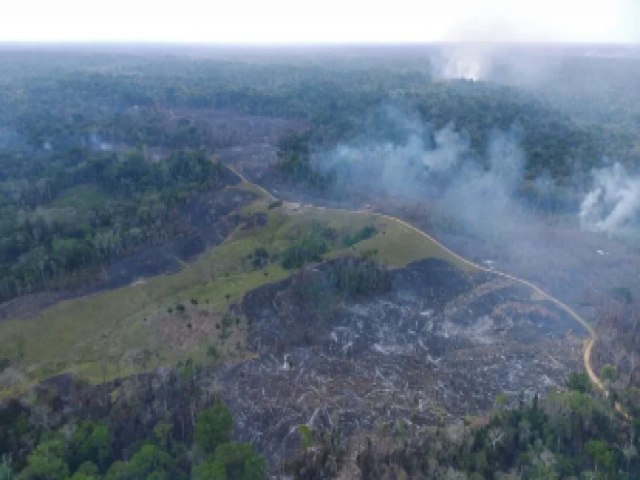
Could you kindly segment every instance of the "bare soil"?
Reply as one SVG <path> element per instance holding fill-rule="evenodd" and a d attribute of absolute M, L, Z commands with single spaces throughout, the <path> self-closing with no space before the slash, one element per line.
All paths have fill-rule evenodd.
<path fill-rule="evenodd" d="M 346 299 L 328 285 L 326 265 L 310 266 L 289 279 L 257 289 L 246 295 L 241 308 L 249 323 L 249 346 L 257 355 L 256 359 L 224 368 L 220 373 L 221 391 L 237 419 L 237 434 L 240 439 L 255 443 L 275 467 L 300 445 L 296 425 L 305 424 L 316 430 L 338 428 L 345 435 L 366 432 L 401 421 L 416 428 L 467 414 L 478 414 L 491 408 L 496 394 L 505 392 L 514 398 L 521 392 L 528 396 L 563 385 L 567 373 L 579 367 L 581 327 L 553 304 L 533 299 L 528 289 L 488 274 L 465 274 L 445 262 L 431 259 L 418 262 L 392 272 L 392 289 L 387 293 Z"/>

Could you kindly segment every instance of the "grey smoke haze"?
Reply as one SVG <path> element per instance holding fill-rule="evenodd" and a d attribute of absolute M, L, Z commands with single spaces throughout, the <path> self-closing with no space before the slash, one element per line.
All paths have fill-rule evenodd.
<path fill-rule="evenodd" d="M 326 152 L 317 152 L 312 156 L 317 166 L 336 173 L 336 188 L 351 193 L 365 192 L 366 201 L 380 202 L 375 208 L 395 212 L 404 205 L 406 214 L 415 218 L 420 226 L 435 234 L 447 245 L 471 259 L 529 279 L 573 302 L 583 302 L 590 289 L 604 290 L 614 283 L 637 280 L 637 263 L 619 243 L 610 243 L 601 235 L 590 235 L 580 231 L 578 227 L 580 199 L 577 191 L 571 194 L 573 208 L 563 209 L 569 216 L 549 216 L 535 211 L 524 195 L 523 185 L 526 157 L 520 146 L 519 130 L 495 131 L 489 134 L 486 153 L 482 156 L 472 150 L 464 133 L 451 124 L 439 131 L 433 131 L 416 115 L 389 108 L 386 129 L 383 122 L 354 139 Z M 637 214 L 640 183 L 638 178 L 628 177 L 620 166 L 595 173 L 596 185 L 583 205 L 584 227 L 597 226 L 600 230 L 625 225 Z M 558 187 L 551 177 L 543 176 L 526 185 L 533 185 L 539 195 L 552 197 Z M 621 263 L 610 263 L 613 256 L 626 259 Z"/>
<path fill-rule="evenodd" d="M 524 214 L 514 200 L 515 194 L 523 179 L 524 155 L 519 145 L 516 131 L 495 131 L 490 134 L 486 159 L 471 150 L 467 136 L 452 124 L 433 132 L 418 116 L 392 108 L 386 108 L 381 124 L 376 124 L 371 134 L 364 134 L 351 142 L 341 144 L 331 151 L 315 153 L 314 160 L 319 168 L 337 172 L 338 189 L 365 189 L 393 197 L 401 197 L 407 199 L 429 199 L 437 203 L 444 211 L 470 224 L 486 225 L 491 224 L 491 229 L 508 227 L 510 223 L 506 216 L 521 218 Z M 380 140 L 391 127 L 394 132 L 393 139 Z"/>
<path fill-rule="evenodd" d="M 431 58 L 431 65 L 433 73 L 436 79 L 442 80 L 457 79 L 463 79 L 476 81 L 485 79 L 491 67 L 493 54 L 490 46 L 477 44 L 464 44 L 445 48 L 446 49 Z"/>
<path fill-rule="evenodd" d="M 92 150 L 101 151 L 110 151 L 114 148 L 110 143 L 104 140 L 101 136 L 96 133 L 91 133 L 88 137 L 87 141 L 89 146 Z"/>
<path fill-rule="evenodd" d="M 400 118 L 398 112 L 392 111 L 388 114 L 397 121 L 396 126 L 405 134 L 403 140 L 399 142 L 389 140 L 381 141 L 360 139 L 351 143 L 340 144 L 332 151 L 318 154 L 315 159 L 319 168 L 337 171 L 339 184 L 345 188 L 355 185 L 375 188 L 393 196 L 413 196 L 430 193 L 426 191 L 420 192 L 423 182 L 433 175 L 448 176 L 451 170 L 459 164 L 469 152 L 468 140 L 454 129 L 454 125 L 449 125 L 431 135 L 426 127 L 415 119 L 408 117 Z"/>
<path fill-rule="evenodd" d="M 508 44 L 484 43 L 461 43 L 444 46 L 430 57 L 431 69 L 436 79 L 441 80 L 463 79 L 477 81 L 495 81 L 499 83 L 512 84 L 531 87 L 545 83 L 566 56 L 580 54 L 576 51 L 568 52 L 560 48 L 553 50 L 546 50 L 542 47 L 534 49 Z"/>
<path fill-rule="evenodd" d="M 0 151 L 10 151 L 18 148 L 23 146 L 24 142 L 21 136 L 14 130 L 6 127 L 0 126 Z"/>
<path fill-rule="evenodd" d="M 428 201 L 442 218 L 450 218 L 468 234 L 518 251 L 517 255 L 531 255 L 532 247 L 526 252 L 521 250 L 524 243 L 532 243 L 545 229 L 545 219 L 533 211 L 523 197 L 523 183 L 526 158 L 520 146 L 518 130 L 500 131 L 496 130 L 489 134 L 486 156 L 472 151 L 466 134 L 451 123 L 440 130 L 432 130 L 418 115 L 395 108 L 386 107 L 377 122 L 356 138 L 329 151 L 315 153 L 313 159 L 318 168 L 334 172 L 337 178 L 337 189 L 373 192 L 383 197 Z M 569 193 L 573 207 L 563 207 L 565 212 L 577 212 L 576 221 L 584 230 L 614 235 L 637 232 L 640 224 L 640 175 L 630 176 L 619 163 L 593 172 L 593 187 L 580 202 L 579 192 Z M 546 175 L 527 182 L 540 198 L 559 198 L 554 180 Z M 536 249 L 546 249 L 541 243 Z"/>
<path fill-rule="evenodd" d="M 443 192 L 441 203 L 444 209 L 484 236 L 495 235 L 501 232 L 505 234 L 526 217 L 525 212 L 516 199 L 517 190 L 523 181 L 524 155 L 519 145 L 516 134 L 512 132 L 495 131 L 490 135 L 486 166 L 476 161 L 463 162 L 450 171 L 451 178 L 448 186 Z"/>
<path fill-rule="evenodd" d="M 581 226 L 587 230 L 606 233 L 610 235 L 617 235 L 628 233 L 632 228 L 637 227 L 640 222 L 640 175 L 630 176 L 622 165 L 616 163 L 611 166 L 593 171 L 593 189 L 587 193 L 582 202 L 580 212 L 580 218 Z"/>

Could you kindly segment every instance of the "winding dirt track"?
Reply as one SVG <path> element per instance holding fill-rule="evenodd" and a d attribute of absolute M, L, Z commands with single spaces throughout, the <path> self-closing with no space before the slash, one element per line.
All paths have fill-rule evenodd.
<path fill-rule="evenodd" d="M 390 215 L 367 211 L 332 208 L 334 210 L 343 211 L 356 214 L 367 214 L 374 213 L 380 217 L 400 224 L 434 243 L 449 254 L 461 262 L 470 266 L 475 269 L 499 276 L 528 287 L 543 298 L 551 302 L 564 311 L 587 330 L 589 337 L 585 341 L 583 347 L 583 365 L 593 386 L 607 397 L 609 393 L 602 381 L 592 368 L 591 355 L 594 343 L 597 339 L 597 335 L 592 325 L 583 318 L 569 306 L 531 282 L 513 275 L 480 265 L 456 253 L 427 233 L 399 218 Z M 253 186 L 261 191 L 268 198 L 273 201 L 278 201 L 276 197 L 263 187 L 250 181 L 240 172 L 232 166 L 226 165 L 233 172 L 244 182 Z M 616 410 L 625 416 L 627 416 L 620 405 L 616 404 Z M 325 209 L 325 207 L 313 207 L 316 208 Z"/>

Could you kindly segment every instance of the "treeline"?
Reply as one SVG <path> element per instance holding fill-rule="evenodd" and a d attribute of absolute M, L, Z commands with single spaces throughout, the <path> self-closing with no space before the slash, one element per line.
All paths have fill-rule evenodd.
<path fill-rule="evenodd" d="M 523 396 L 511 404 L 503 394 L 497 397 L 494 411 L 485 418 L 460 420 L 416 432 L 410 423 L 401 421 L 387 427 L 381 435 L 368 437 L 356 458 L 361 480 L 378 480 L 396 478 L 470 480 L 511 479 L 544 480 L 563 479 L 632 480 L 640 478 L 640 420 L 625 419 L 614 410 L 613 403 L 590 390 L 590 383 L 586 374 L 576 374 L 569 376 L 566 389 L 553 391 L 542 399 L 536 396 L 526 402 Z M 339 471 L 335 464 L 336 458 L 343 462 L 346 455 L 332 441 L 332 433 L 315 431 L 308 434 L 308 442 L 288 464 L 295 477 L 301 479 L 327 478 L 328 473 Z"/>
<path fill-rule="evenodd" d="M 221 109 L 253 115 L 303 118 L 309 129 L 283 138 L 279 146 L 279 170 L 288 176 L 326 190 L 336 181 L 333 169 L 313 164 L 310 157 L 318 149 L 373 134 L 376 140 L 403 143 L 406 135 L 396 122 L 380 123 L 382 107 L 390 104 L 413 114 L 433 131 L 451 123 L 467 138 L 478 161 L 482 162 L 491 130 L 516 128 L 527 157 L 526 176 L 531 179 L 543 174 L 560 184 L 577 172 L 586 175 L 616 139 L 605 138 L 600 131 L 576 126 L 570 118 L 529 95 L 514 89 L 481 82 L 453 81 L 436 83 L 422 67 L 395 69 L 392 59 L 381 59 L 354 66 L 325 64 L 293 65 L 261 63 L 216 61 L 206 59 L 77 55 L 47 56 L 6 54 L 7 68 L 0 76 L 0 125 L 13 146 L 4 148 L 0 138 L 0 196 L 2 244 L 0 248 L 0 300 L 33 290 L 84 265 L 95 265 L 145 244 L 156 242 L 176 234 L 174 204 L 203 187 L 210 174 L 204 161 L 185 162 L 195 174 L 189 179 L 176 161 L 154 163 L 153 155 L 125 155 L 121 152 L 134 148 L 141 152 L 159 148 L 164 158 L 174 150 L 204 147 L 209 151 L 232 141 L 215 135 L 205 120 L 182 113 L 175 117 L 170 109 Z M 88 210 L 74 205 L 74 214 L 55 205 L 63 191 L 85 182 L 99 187 L 88 200 L 97 206 Z M 523 190 L 537 208 L 564 208 L 575 200 L 558 194 L 540 196 L 533 181 Z M 59 236 L 50 231 L 69 230 Z M 171 184 L 176 169 L 179 177 Z"/>
<path fill-rule="evenodd" d="M 324 190 L 334 185 L 339 174 L 348 171 L 349 164 L 339 165 L 332 156 L 326 164 L 324 154 L 341 141 L 358 146 L 390 144 L 403 147 L 409 144 L 412 135 L 420 134 L 426 149 L 436 148 L 433 133 L 450 126 L 468 143 L 467 161 L 477 162 L 481 167 L 487 167 L 491 140 L 495 131 L 512 132 L 525 155 L 522 191 L 537 207 L 566 209 L 566 203 L 575 203 L 576 198 L 565 198 L 568 194 L 561 188 L 578 186 L 589 177 L 592 168 L 598 166 L 608 151 L 625 149 L 610 138 L 605 138 L 600 131 L 577 126 L 569 116 L 561 113 L 527 95 L 510 88 L 485 83 L 459 81 L 444 83 L 426 83 L 420 88 L 403 90 L 383 100 L 366 104 L 360 110 L 335 112 L 331 121 L 317 120 L 309 131 L 304 133 L 292 132 L 279 143 L 277 170 L 294 181 L 302 181 Z M 540 189 L 536 182 L 540 178 L 550 181 L 551 185 Z M 392 114 L 384 107 L 392 106 Z"/>
<path fill-rule="evenodd" d="M 361 135 L 374 120 L 379 106 L 394 105 L 417 114 L 436 131 L 451 123 L 457 130 L 469 136 L 471 147 L 482 157 L 486 151 L 488 135 L 495 129 L 510 130 L 513 126 L 522 132 L 521 142 L 527 157 L 527 173 L 530 178 L 545 173 L 561 180 L 576 173 L 587 173 L 606 153 L 635 148 L 623 138 L 611 138 L 595 127 L 579 126 L 571 118 L 531 95 L 512 88 L 484 82 L 454 81 L 434 82 L 419 62 L 413 68 L 394 69 L 392 59 L 381 57 L 365 66 L 293 65 L 279 64 L 198 60 L 176 57 L 139 59 L 111 57 L 102 60 L 106 65 L 99 74 L 95 67 L 96 58 L 65 69 L 53 68 L 47 76 L 41 70 L 9 81 L 5 98 L 0 105 L 7 109 L 0 117 L 36 146 L 49 137 L 58 137 L 62 128 L 71 136 L 96 132 L 116 141 L 147 141 L 183 146 L 188 142 L 207 142 L 206 132 L 194 124 L 174 125 L 169 129 L 158 126 L 167 120 L 152 119 L 154 108 L 226 109 L 245 114 L 303 118 L 311 122 L 311 145 L 329 145 Z M 172 133 L 163 140 L 162 131 Z M 381 139 L 390 132 L 378 132 Z"/>
<path fill-rule="evenodd" d="M 640 424 L 636 421 L 630 425 L 614 411 L 613 404 L 591 392 L 588 377 L 582 373 L 572 375 L 567 382 L 568 390 L 552 392 L 543 400 L 538 400 L 537 396 L 529 403 L 521 399 L 515 408 L 506 408 L 504 399 L 498 398 L 497 409 L 486 426 L 474 432 L 454 454 L 451 462 L 456 469 L 466 472 L 473 478 L 496 478 L 499 472 L 506 472 L 530 479 L 579 478 L 614 479 L 640 479 L 640 460 L 637 453 Z"/>
<path fill-rule="evenodd" d="M 75 479 L 131 480 L 146 479 L 171 480 L 189 479 L 208 480 L 260 480 L 266 477 L 265 462 L 250 445 L 233 442 L 234 420 L 215 385 L 215 372 L 187 358 L 171 368 L 147 374 L 132 376 L 99 385 L 92 385 L 69 374 L 56 377 L 41 383 L 21 397 L 0 401 L 0 480 L 60 480 Z"/>
<path fill-rule="evenodd" d="M 630 290 L 625 287 L 618 287 L 611 290 L 612 298 L 604 301 L 600 308 L 597 326 L 598 338 L 592 356 L 595 367 L 611 392 L 612 398 L 620 402 L 628 413 L 635 417 L 640 417 L 640 309 Z"/>
<path fill-rule="evenodd" d="M 45 156 L 25 157 L 19 154 L 0 156 L 0 300 L 63 282 L 76 272 L 108 262 L 144 246 L 161 242 L 180 234 L 181 222 L 178 207 L 196 194 L 224 184 L 224 173 L 220 166 L 212 162 L 206 151 L 186 149 L 173 152 L 166 161 L 154 162 L 146 160 L 138 149 L 125 154 L 97 152 L 86 149 L 76 149 Z"/>
<path fill-rule="evenodd" d="M 69 423 L 58 429 L 52 429 L 37 424 L 37 419 L 26 410 L 15 404 L 0 410 L 0 424 L 3 428 L 0 438 L 0 450 L 3 454 L 3 460 L 0 466 L 0 480 L 135 480 L 140 479 L 173 480 L 189 479 L 202 480 L 262 480 L 266 478 L 266 467 L 264 461 L 249 444 L 231 442 L 233 423 L 231 413 L 220 400 L 214 400 L 213 404 L 197 414 L 193 438 L 181 439 L 170 422 L 159 421 L 149 436 L 141 440 L 122 443 L 122 438 L 116 438 L 108 422 L 97 420 L 85 420 Z M 19 445 L 35 445 L 19 452 L 17 457 L 7 456 L 12 450 L 10 442 Z M 129 457 L 123 457 L 122 451 L 132 451 Z"/>

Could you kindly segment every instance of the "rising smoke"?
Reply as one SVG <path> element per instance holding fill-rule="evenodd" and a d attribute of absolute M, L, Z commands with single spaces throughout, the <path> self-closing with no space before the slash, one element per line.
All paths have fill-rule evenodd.
<path fill-rule="evenodd" d="M 476 81 L 485 79 L 491 67 L 491 61 L 492 57 L 488 47 L 468 44 L 450 47 L 431 58 L 431 65 L 435 78 L 440 80 L 459 79 L 471 80 Z"/>
<path fill-rule="evenodd" d="M 532 182 L 524 177 L 526 157 L 520 146 L 521 133 L 516 129 L 491 132 L 487 139 L 485 152 L 480 154 L 471 147 L 466 135 L 453 124 L 439 130 L 430 128 L 418 115 L 397 109 L 388 109 L 384 116 L 388 124 L 379 121 L 365 133 L 329 151 L 314 153 L 315 167 L 335 173 L 337 194 L 367 192 L 365 198 L 380 202 L 374 208 L 394 212 L 398 205 L 419 205 L 421 226 L 436 234 L 444 243 L 478 262 L 527 278 L 574 302 L 582 301 L 588 288 L 637 278 L 636 264 L 618 249 L 617 254 L 626 259 L 623 267 L 602 261 L 597 269 L 592 268 L 594 258 L 604 259 L 612 247 L 601 236 L 583 235 L 577 228 L 580 199 L 574 191 L 567 198 L 573 203 L 570 208 L 561 207 L 563 215 L 551 216 L 532 208 L 522 188 L 533 186 L 541 196 L 548 194 L 551 200 L 558 187 L 550 176 L 543 176 Z M 638 216 L 640 193 L 640 177 L 629 177 L 619 165 L 595 173 L 595 186 L 582 204 L 581 220 L 583 228 L 610 232 L 631 225 Z M 384 133 L 393 129 L 393 136 Z M 381 202 L 390 202 L 389 209 Z"/>
<path fill-rule="evenodd" d="M 640 224 L 640 176 L 630 176 L 622 165 L 616 163 L 611 166 L 593 171 L 593 189 L 587 194 L 582 202 L 580 210 L 580 218 L 581 226 L 587 230 L 606 233 L 610 235 L 620 235 L 628 233 Z"/>
<path fill-rule="evenodd" d="M 491 231 L 491 235 L 503 234 L 523 223 L 533 223 L 532 215 L 523 204 L 521 190 L 524 178 L 525 156 L 521 148 L 517 129 L 502 131 L 496 130 L 489 134 L 486 154 L 481 156 L 471 149 L 467 135 L 450 124 L 439 130 L 434 130 L 417 115 L 387 106 L 380 121 L 352 141 L 340 144 L 332 150 L 315 154 L 314 161 L 317 168 L 337 174 L 337 189 L 347 190 L 356 189 L 378 192 L 386 196 L 420 200 L 433 200 L 442 211 L 462 221 L 475 230 Z M 584 230 L 615 235 L 623 235 L 637 229 L 640 224 L 640 176 L 629 175 L 621 164 L 617 164 L 593 171 L 593 187 L 575 207 L 579 212 L 580 225 Z M 555 185 L 549 177 L 541 177 L 530 183 L 540 196 L 552 195 Z M 392 129 L 393 135 L 384 135 Z"/>
<path fill-rule="evenodd" d="M 416 115 L 393 108 L 386 108 L 383 122 L 378 122 L 372 132 L 363 134 L 351 142 L 341 144 L 330 151 L 316 154 L 314 160 L 317 167 L 333 172 L 337 178 L 337 188 L 345 190 L 364 190 L 378 192 L 383 195 L 411 200 L 431 200 L 442 212 L 476 228 L 495 230 L 509 228 L 513 221 L 519 220 L 525 215 L 515 198 L 523 180 L 524 155 L 519 145 L 519 136 L 516 130 L 492 132 L 487 140 L 487 151 L 484 156 L 473 151 L 466 134 L 450 124 L 439 130 L 433 130 Z M 393 139 L 379 140 L 389 128 L 394 130 Z"/>

